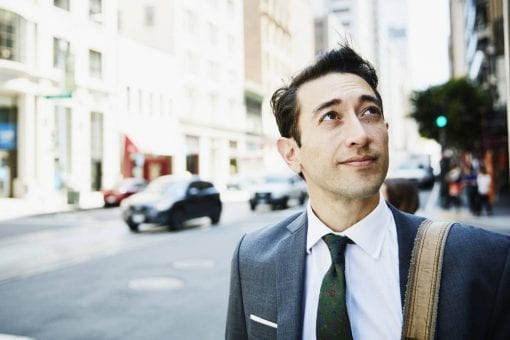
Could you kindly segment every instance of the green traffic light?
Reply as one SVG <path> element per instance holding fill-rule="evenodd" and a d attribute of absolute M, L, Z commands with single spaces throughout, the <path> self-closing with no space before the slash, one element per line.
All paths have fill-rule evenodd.
<path fill-rule="evenodd" d="M 442 128 L 446 126 L 448 121 L 448 120 L 445 115 L 441 115 L 437 117 L 435 121 L 436 126 Z"/>

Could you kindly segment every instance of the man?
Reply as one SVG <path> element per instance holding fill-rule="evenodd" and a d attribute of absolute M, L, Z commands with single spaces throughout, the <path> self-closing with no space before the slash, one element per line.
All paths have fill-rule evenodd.
<path fill-rule="evenodd" d="M 272 106 L 281 135 L 277 143 L 279 152 L 291 169 L 305 178 L 309 194 L 309 202 L 306 211 L 292 216 L 278 224 L 244 235 L 233 256 L 226 333 L 227 339 L 400 339 L 403 320 L 402 311 L 413 243 L 422 218 L 402 213 L 382 199 L 379 190 L 386 176 L 388 165 L 388 124 L 384 121 L 382 101 L 377 89 L 378 80 L 374 68 L 347 46 L 342 46 L 320 56 L 317 61 L 297 75 L 289 85 L 276 91 L 272 98 Z M 435 336 L 439 339 L 510 339 L 510 238 L 467 226 L 455 224 L 448 235 L 445 249 Z M 343 245 L 333 251 L 332 241 Z"/>

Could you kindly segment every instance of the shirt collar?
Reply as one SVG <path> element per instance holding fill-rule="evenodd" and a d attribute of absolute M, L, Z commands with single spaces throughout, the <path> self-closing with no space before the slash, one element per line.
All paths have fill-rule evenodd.
<path fill-rule="evenodd" d="M 310 254 L 313 248 L 325 234 L 332 233 L 348 237 L 366 253 L 376 260 L 380 255 L 385 236 L 390 225 L 391 217 L 391 212 L 385 202 L 384 198 L 380 196 L 379 202 L 375 209 L 364 218 L 341 233 L 334 232 L 321 221 L 313 211 L 309 201 L 307 207 L 308 228 L 307 237 L 307 253 Z"/>

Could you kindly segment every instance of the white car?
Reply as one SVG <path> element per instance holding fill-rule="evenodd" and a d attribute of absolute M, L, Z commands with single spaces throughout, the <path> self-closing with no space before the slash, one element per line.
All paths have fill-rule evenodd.
<path fill-rule="evenodd" d="M 251 210 L 255 210 L 259 204 L 265 204 L 270 205 L 272 209 L 282 208 L 283 209 L 287 208 L 290 201 L 292 200 L 303 206 L 308 196 L 305 181 L 296 175 L 268 175 L 261 178 L 256 185 L 253 186 L 254 189 L 249 202 Z"/>
<path fill-rule="evenodd" d="M 430 189 L 434 184 L 434 177 L 433 172 L 431 167 L 427 168 L 422 165 L 418 165 L 410 163 L 408 164 L 402 164 L 395 169 L 389 171 L 388 178 L 397 178 L 406 179 L 411 181 L 416 184 L 420 188 L 426 188 Z"/>

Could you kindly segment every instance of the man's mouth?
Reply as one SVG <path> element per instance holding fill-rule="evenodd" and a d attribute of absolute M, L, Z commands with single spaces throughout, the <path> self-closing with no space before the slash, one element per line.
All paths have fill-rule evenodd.
<path fill-rule="evenodd" d="M 373 164 L 377 159 L 378 158 L 374 156 L 370 156 L 366 155 L 367 156 L 358 156 L 352 157 L 340 162 L 340 164 L 355 167 L 367 167 Z"/>

